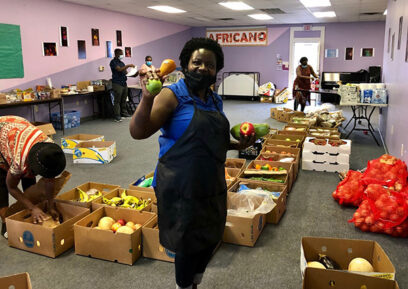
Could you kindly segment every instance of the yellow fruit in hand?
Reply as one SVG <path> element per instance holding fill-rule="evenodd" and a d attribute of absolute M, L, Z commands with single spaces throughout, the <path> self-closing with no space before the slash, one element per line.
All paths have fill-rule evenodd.
<path fill-rule="evenodd" d="M 112 225 L 115 223 L 115 219 L 114 221 L 111 217 L 104 217 L 99 220 L 98 227 L 102 229 L 103 230 L 111 230 Z"/>

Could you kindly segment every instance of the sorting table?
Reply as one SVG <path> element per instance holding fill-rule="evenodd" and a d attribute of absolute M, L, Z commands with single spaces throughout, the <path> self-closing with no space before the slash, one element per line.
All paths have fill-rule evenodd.
<path fill-rule="evenodd" d="M 350 106 L 353 113 L 352 117 L 344 128 L 345 130 L 354 119 L 354 123 L 353 127 L 346 137 L 347 138 L 355 131 L 369 131 L 378 146 L 380 145 L 377 139 L 374 134 L 374 129 L 371 123 L 371 118 L 376 108 L 380 108 L 387 107 L 389 104 L 376 104 L 360 103 L 355 104 L 342 104 L 339 106 Z M 367 127 L 360 127 L 356 128 L 357 124 L 361 125 L 361 120 L 365 120 L 367 123 Z M 368 109 L 371 108 L 371 111 Z"/>

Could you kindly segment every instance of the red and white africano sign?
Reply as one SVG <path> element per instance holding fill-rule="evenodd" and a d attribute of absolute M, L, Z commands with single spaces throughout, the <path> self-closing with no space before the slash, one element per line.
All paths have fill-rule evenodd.
<path fill-rule="evenodd" d="M 206 37 L 210 38 L 217 41 L 220 45 L 225 46 L 267 46 L 267 27 L 264 28 L 253 28 L 237 29 L 231 30 L 227 29 L 223 30 L 219 29 L 210 30 L 212 29 L 207 29 L 206 33 Z"/>

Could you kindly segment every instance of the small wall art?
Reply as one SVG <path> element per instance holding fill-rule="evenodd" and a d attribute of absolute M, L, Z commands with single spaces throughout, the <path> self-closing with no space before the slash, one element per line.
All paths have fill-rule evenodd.
<path fill-rule="evenodd" d="M 84 40 L 79 40 L 77 41 L 78 45 L 78 59 L 86 59 L 86 41 Z"/>
<path fill-rule="evenodd" d="M 99 29 L 95 29 L 93 28 L 91 29 L 92 41 L 92 46 L 98 46 L 100 45 L 99 38 Z"/>
<path fill-rule="evenodd" d="M 61 26 L 60 29 L 60 46 L 63 47 L 67 47 L 69 46 L 68 33 L 68 27 Z"/>
<path fill-rule="evenodd" d="M 346 48 L 345 49 L 345 60 L 353 60 L 353 54 L 354 50 L 353 47 L 348 47 Z"/>
<path fill-rule="evenodd" d="M 122 32 L 119 30 L 117 30 L 116 33 L 117 42 L 117 46 L 121 47 L 122 45 Z"/>
<path fill-rule="evenodd" d="M 374 48 L 362 48 L 361 51 L 361 57 L 374 57 Z"/>
<path fill-rule="evenodd" d="M 54 42 L 43 42 L 43 56 L 57 56 L 57 44 Z"/>
<path fill-rule="evenodd" d="M 131 57 L 132 56 L 131 53 L 131 47 L 125 47 L 125 57 Z"/>
<path fill-rule="evenodd" d="M 401 39 L 402 35 L 403 22 L 403 18 L 402 15 L 399 19 L 399 28 L 398 39 L 398 43 L 397 48 L 398 50 L 401 49 L 401 41 L 402 43 Z"/>
<path fill-rule="evenodd" d="M 112 58 L 113 57 L 112 46 L 112 41 L 106 41 L 107 56 L 108 58 Z"/>
<path fill-rule="evenodd" d="M 337 58 L 338 56 L 338 49 L 325 49 L 325 58 Z"/>

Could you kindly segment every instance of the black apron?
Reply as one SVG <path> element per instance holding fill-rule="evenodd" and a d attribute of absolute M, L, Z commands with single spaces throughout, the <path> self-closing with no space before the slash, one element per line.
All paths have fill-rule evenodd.
<path fill-rule="evenodd" d="M 160 242 L 162 246 L 174 252 L 195 253 L 218 243 L 222 238 L 226 221 L 227 205 L 227 193 L 225 177 L 225 166 L 226 154 L 230 143 L 229 130 L 229 122 L 219 110 L 213 95 L 211 96 L 218 111 L 206 111 L 198 109 L 193 97 L 194 109 L 194 115 L 189 125 L 184 133 L 168 151 L 160 158 L 157 166 L 155 191 L 157 199 L 158 211 L 158 223 L 160 235 Z"/>

